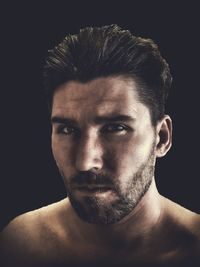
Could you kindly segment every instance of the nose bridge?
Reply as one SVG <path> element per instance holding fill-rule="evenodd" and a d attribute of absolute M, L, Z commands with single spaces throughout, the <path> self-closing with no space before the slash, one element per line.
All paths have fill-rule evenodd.
<path fill-rule="evenodd" d="M 97 133 L 93 131 L 89 132 L 87 132 L 83 134 L 80 138 L 78 145 L 77 153 L 76 158 L 76 168 L 80 171 L 87 171 L 93 169 L 100 169 L 102 166 L 102 153 L 103 153 L 101 144 Z"/>

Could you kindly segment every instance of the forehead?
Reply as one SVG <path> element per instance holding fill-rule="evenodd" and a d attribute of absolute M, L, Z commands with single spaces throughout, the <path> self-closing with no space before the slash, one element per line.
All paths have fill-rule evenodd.
<path fill-rule="evenodd" d="M 120 76 L 116 77 L 98 78 L 86 83 L 82 83 L 74 81 L 69 82 L 58 87 L 54 93 L 52 109 L 52 114 L 57 116 L 61 115 L 72 116 L 76 113 L 84 113 L 84 115 L 89 114 L 103 115 L 115 113 L 127 113 L 131 114 L 138 113 L 142 106 L 145 106 L 141 103 L 140 103 L 136 88 L 136 84 L 133 79 L 126 79 Z"/>

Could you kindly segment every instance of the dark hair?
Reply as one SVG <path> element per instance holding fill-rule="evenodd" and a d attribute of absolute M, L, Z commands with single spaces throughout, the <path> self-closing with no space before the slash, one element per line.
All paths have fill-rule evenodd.
<path fill-rule="evenodd" d="M 47 93 L 49 106 L 51 111 L 52 100 L 54 91 L 59 85 L 69 81 L 78 81 L 84 83 L 99 77 L 117 76 L 121 75 L 132 78 L 136 81 L 140 101 L 147 105 L 150 110 L 152 122 L 153 126 L 164 115 L 166 102 L 169 90 L 172 80 L 168 64 L 162 57 L 157 46 L 152 40 L 134 36 L 128 30 L 124 30 L 115 24 L 101 27 L 88 27 L 81 29 L 79 33 L 75 35 L 67 35 L 62 42 L 49 52 L 44 69 L 44 83 Z"/>

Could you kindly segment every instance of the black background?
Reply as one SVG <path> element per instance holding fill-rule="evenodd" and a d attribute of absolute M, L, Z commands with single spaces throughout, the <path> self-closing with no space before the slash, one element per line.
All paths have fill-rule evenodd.
<path fill-rule="evenodd" d="M 158 161 L 156 172 L 156 176 L 159 192 L 186 207 L 196 212 L 200 212 L 199 175 L 199 79 L 200 75 L 199 58 L 199 23 L 197 1 L 122 1 L 116 2 L 108 0 L 104 2 L 96 1 L 91 2 L 81 1 L 53 1 L 23 2 L 17 1 L 12 3 L 8 1 L 1 5 L 1 33 L 0 37 L 1 49 L 0 61 L 1 65 L 1 108 L 0 112 L 1 118 L 1 172 L 0 180 L 1 194 L 1 226 L 5 225 L 11 218 L 26 211 L 34 209 L 61 199 L 65 196 L 64 186 L 56 168 L 51 152 L 50 143 L 50 136 L 51 132 L 45 96 L 42 83 L 42 69 L 47 51 L 63 39 L 66 34 L 78 32 L 80 28 L 87 26 L 98 26 L 115 23 L 124 28 L 131 30 L 134 34 L 154 39 L 159 46 L 162 54 L 169 62 L 174 79 L 169 99 L 167 111 L 172 117 L 174 125 L 173 147 L 166 157 Z"/>

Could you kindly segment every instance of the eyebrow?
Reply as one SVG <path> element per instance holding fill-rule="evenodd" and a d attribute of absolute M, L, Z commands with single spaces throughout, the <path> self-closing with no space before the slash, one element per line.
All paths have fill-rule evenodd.
<path fill-rule="evenodd" d="M 132 122 L 136 119 L 128 115 L 124 115 L 120 114 L 121 115 L 111 116 L 99 116 L 95 117 L 94 122 L 95 120 L 95 123 L 99 124 L 107 122 L 112 122 L 121 121 L 128 122 Z"/>
<path fill-rule="evenodd" d="M 51 119 L 51 123 L 53 124 L 57 123 L 66 124 L 77 124 L 77 123 L 74 119 L 62 117 L 57 116 L 53 116 Z"/>
<path fill-rule="evenodd" d="M 135 120 L 136 119 L 129 115 L 118 114 L 120 115 L 104 116 L 96 116 L 94 119 L 95 124 L 99 124 L 111 122 L 123 121 L 124 122 L 134 122 Z M 65 117 L 54 116 L 51 118 L 51 122 L 53 125 L 53 123 L 70 124 L 77 124 L 77 121 L 73 119 Z"/>

